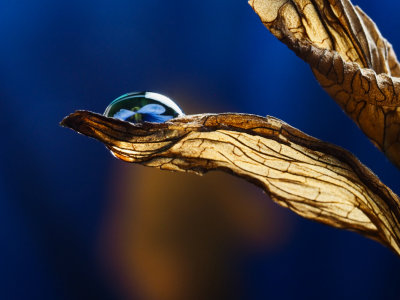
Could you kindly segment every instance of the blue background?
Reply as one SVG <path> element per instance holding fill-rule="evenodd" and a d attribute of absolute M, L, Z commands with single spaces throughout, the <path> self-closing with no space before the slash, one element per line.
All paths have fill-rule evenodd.
<path fill-rule="evenodd" d="M 122 164 L 111 157 L 100 144 L 58 126 L 58 121 L 78 108 L 102 112 L 109 102 L 125 92 L 147 90 L 161 92 L 176 100 L 186 113 L 219 112 L 240 112 L 275 116 L 311 135 L 339 145 L 351 151 L 397 193 L 400 193 L 399 172 L 368 140 L 319 86 L 308 67 L 264 28 L 258 17 L 244 0 L 194 1 L 161 0 L 133 1 L 116 0 L 112 1 L 38 1 L 0 1 L 0 96 L 1 101 L 0 196 L 0 299 L 120 299 L 119 291 L 107 278 L 96 257 L 98 229 L 106 212 L 108 173 L 113 164 Z M 360 299 L 400 299 L 400 259 L 381 245 L 350 232 L 341 231 L 305 220 L 288 211 L 288 217 L 296 223 L 295 233 L 289 243 L 280 251 L 255 255 L 247 259 L 243 284 L 248 299 L 322 299 Z M 399 2 L 386 0 L 376 1 L 355 1 L 375 20 L 384 36 L 394 45 L 395 50 L 400 48 Z"/>

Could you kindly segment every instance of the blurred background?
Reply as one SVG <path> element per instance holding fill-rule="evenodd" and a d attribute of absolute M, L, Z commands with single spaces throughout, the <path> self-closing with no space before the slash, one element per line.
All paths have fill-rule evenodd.
<path fill-rule="evenodd" d="M 260 189 L 229 175 L 216 172 L 201 177 L 160 171 L 121 162 L 112 157 L 103 145 L 59 126 L 61 118 L 79 108 L 100 112 L 115 98 L 130 91 L 152 91 L 162 93 L 174 99 L 187 114 L 209 112 L 239 112 L 275 116 L 311 135 L 339 145 L 351 151 L 397 193 L 400 194 L 399 171 L 380 153 L 318 85 L 307 66 L 267 31 L 245 0 L 194 1 L 162 0 L 66 1 L 0 1 L 0 89 L 2 146 L 0 150 L 0 299 L 127 299 L 150 300 L 213 299 L 400 299 L 400 259 L 380 244 L 350 232 L 335 229 L 303 219 L 273 203 Z M 387 0 L 375 1 L 355 0 L 375 21 L 383 34 L 400 52 L 399 17 L 400 2 Z"/>

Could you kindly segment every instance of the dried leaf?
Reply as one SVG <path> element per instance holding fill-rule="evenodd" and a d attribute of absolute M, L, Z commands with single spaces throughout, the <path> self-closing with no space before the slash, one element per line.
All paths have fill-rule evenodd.
<path fill-rule="evenodd" d="M 400 168 L 400 77 L 400 66 L 392 47 L 388 41 L 383 38 L 375 24 L 359 7 L 354 7 L 349 0 L 250 0 L 249 3 L 260 17 L 264 25 L 279 39 L 310 65 L 316 78 L 322 86 L 329 94 L 358 125 L 361 129 L 371 140 L 396 166 Z"/>
<path fill-rule="evenodd" d="M 278 119 L 271 117 L 264 118 L 252 115 L 237 114 L 194 115 L 173 119 L 166 123 L 147 123 L 133 124 L 86 111 L 77 111 L 64 119 L 61 124 L 87 136 L 92 137 L 104 143 L 116 157 L 128 162 L 132 162 L 167 170 L 189 172 L 200 174 L 212 170 L 222 170 L 246 179 L 263 188 L 274 201 L 304 217 L 324 223 L 335 227 L 352 230 L 376 240 L 387 246 L 400 255 L 400 199 L 349 152 L 332 144 L 326 143 L 307 135 Z"/>

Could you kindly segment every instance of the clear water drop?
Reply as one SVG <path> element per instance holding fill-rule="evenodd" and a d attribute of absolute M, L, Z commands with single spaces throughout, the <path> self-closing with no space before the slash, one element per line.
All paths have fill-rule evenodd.
<path fill-rule="evenodd" d="M 184 114 L 177 104 L 169 98 L 160 94 L 152 92 L 136 92 L 132 93 L 128 93 L 121 96 L 116 99 L 109 104 L 104 113 L 105 116 L 117 118 L 121 120 L 134 123 L 147 122 L 154 122 L 161 123 L 173 118 L 184 115 Z"/>

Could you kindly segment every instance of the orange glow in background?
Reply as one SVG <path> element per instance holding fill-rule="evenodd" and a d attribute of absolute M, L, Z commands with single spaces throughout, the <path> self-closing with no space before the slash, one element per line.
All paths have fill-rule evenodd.
<path fill-rule="evenodd" d="M 290 236 L 291 226 L 282 209 L 275 204 L 258 188 L 238 178 L 219 172 L 212 172 L 203 176 L 167 172 L 134 165 L 115 163 L 110 193 L 109 213 L 104 224 L 103 239 L 106 250 L 104 256 L 113 275 L 128 298 L 138 294 L 146 300 L 194 299 L 196 295 L 203 299 L 218 297 L 234 297 L 240 290 L 238 266 L 241 256 L 257 251 L 279 251 Z"/>

